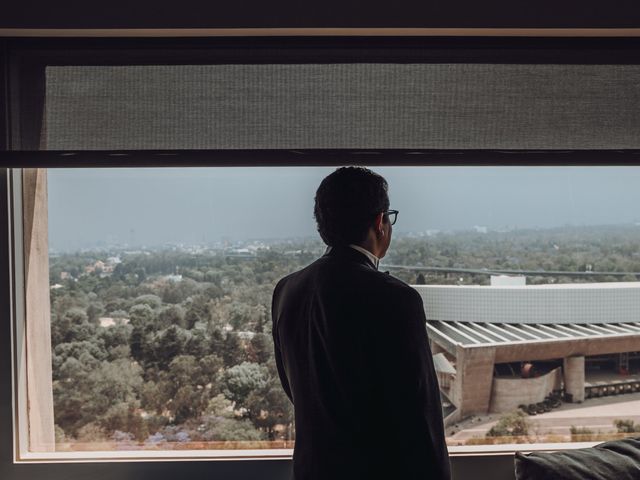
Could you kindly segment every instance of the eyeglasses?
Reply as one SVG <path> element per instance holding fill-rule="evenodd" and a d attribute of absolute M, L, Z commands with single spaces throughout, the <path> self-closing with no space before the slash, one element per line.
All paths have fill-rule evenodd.
<path fill-rule="evenodd" d="M 395 225 L 399 211 L 397 210 L 389 210 L 383 213 L 388 218 L 391 225 Z"/>

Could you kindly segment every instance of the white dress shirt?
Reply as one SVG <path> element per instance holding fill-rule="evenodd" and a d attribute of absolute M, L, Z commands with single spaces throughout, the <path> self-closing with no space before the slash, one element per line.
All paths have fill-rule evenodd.
<path fill-rule="evenodd" d="M 380 259 L 376 256 L 364 248 L 358 245 L 353 244 L 349 244 L 349 248 L 350 247 L 358 251 L 363 254 L 372 262 L 376 269 L 378 269 Z"/>

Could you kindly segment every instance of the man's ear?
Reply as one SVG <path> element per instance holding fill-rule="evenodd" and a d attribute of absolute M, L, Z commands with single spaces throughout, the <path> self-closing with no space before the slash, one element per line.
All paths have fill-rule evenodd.
<path fill-rule="evenodd" d="M 383 221 L 384 213 L 382 212 L 377 215 L 376 216 L 374 222 L 374 228 L 376 232 L 376 233 L 380 233 L 382 230 Z"/>

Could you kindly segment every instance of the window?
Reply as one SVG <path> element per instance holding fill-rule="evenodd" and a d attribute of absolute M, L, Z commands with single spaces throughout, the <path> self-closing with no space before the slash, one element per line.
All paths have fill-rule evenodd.
<path fill-rule="evenodd" d="M 311 217 L 314 190 L 331 168 L 193 168 L 191 169 L 54 169 L 47 172 L 49 217 L 49 274 L 55 451 L 120 450 L 271 450 L 293 446 L 292 410 L 279 385 L 271 351 L 269 298 L 277 280 L 324 254 Z M 392 204 L 402 211 L 402 222 L 396 225 L 392 246 L 382 265 L 422 293 L 443 396 L 449 446 L 491 445 L 497 443 L 548 443 L 604 440 L 635 434 L 640 393 L 640 323 L 635 315 L 640 301 L 640 261 L 635 250 L 640 233 L 635 210 L 640 167 L 378 167 L 389 181 Z M 442 198 L 456 201 L 443 209 Z M 590 410 L 599 411 L 595 427 Z"/>
<path fill-rule="evenodd" d="M 317 64 L 293 62 L 289 63 L 235 64 L 199 59 L 200 65 L 154 65 L 153 58 L 144 62 L 134 59 L 132 65 L 104 60 L 108 55 L 91 60 L 75 61 L 53 55 L 54 61 L 41 61 L 38 80 L 42 82 L 40 104 L 26 92 L 30 84 L 25 80 L 22 94 L 17 103 L 21 110 L 33 112 L 20 125 L 17 146 L 23 149 L 64 150 L 66 155 L 35 153 L 34 158 L 56 158 L 56 166 L 65 165 L 81 166 L 85 158 L 89 164 L 141 166 L 159 164 L 178 166 L 181 160 L 189 165 L 213 163 L 213 159 L 222 159 L 219 164 L 236 165 L 251 164 L 255 168 L 262 160 L 255 155 L 264 155 L 266 165 L 273 167 L 280 165 L 299 166 L 301 171 L 309 172 L 311 167 L 301 168 L 306 165 L 353 163 L 380 165 L 397 163 L 402 164 L 464 163 L 501 162 L 512 165 L 520 157 L 525 163 L 581 162 L 586 158 L 596 158 L 603 164 L 611 158 L 627 158 L 630 153 L 598 152 L 593 150 L 616 150 L 637 148 L 637 121 L 632 108 L 638 93 L 635 79 L 640 72 L 635 65 L 627 65 L 622 61 L 613 66 L 600 64 L 577 65 L 565 55 L 565 63 L 540 63 L 543 54 L 530 54 L 529 62 L 518 64 L 510 62 L 494 50 L 488 48 L 477 57 L 487 56 L 479 61 L 461 61 L 461 54 L 453 52 L 445 62 L 435 53 L 416 52 L 413 62 L 406 60 L 399 65 L 365 57 L 367 63 L 346 62 L 343 57 L 335 65 L 325 59 Z M 84 258 L 77 255 L 75 268 L 71 265 L 73 259 L 63 255 L 52 257 L 49 266 L 51 277 L 44 272 L 43 252 L 54 249 L 54 244 L 45 242 L 44 219 L 49 218 L 48 232 L 53 235 L 53 228 L 61 228 L 62 217 L 48 217 L 42 207 L 47 182 L 52 195 L 52 180 L 75 174 L 62 171 L 24 170 L 21 177 L 17 171 L 13 182 L 16 204 L 22 199 L 24 212 L 31 216 L 25 224 L 25 232 L 15 232 L 25 239 L 25 278 L 27 282 L 26 296 L 47 290 L 53 300 L 50 306 L 54 309 L 51 326 L 56 328 L 59 321 L 77 322 L 81 326 L 93 322 L 95 329 L 105 332 L 128 331 L 126 319 L 132 324 L 131 312 L 137 298 L 140 313 L 152 310 L 154 315 L 169 309 L 169 304 L 182 306 L 186 318 L 189 309 L 183 304 L 188 296 L 173 304 L 152 291 L 142 292 L 149 286 L 140 281 L 142 288 L 122 309 L 104 305 L 104 298 L 99 299 L 105 309 L 102 313 L 94 309 L 89 313 L 87 304 L 83 315 L 72 308 L 58 309 L 57 300 L 67 294 L 71 285 L 94 281 L 99 284 L 121 274 L 136 283 L 144 272 L 136 272 L 128 262 L 134 258 L 118 257 L 117 252 L 104 258 L 88 253 Z M 445 387 L 446 403 L 458 408 L 465 396 L 457 388 L 459 377 L 473 375 L 472 370 L 463 372 L 458 368 L 463 364 L 471 367 L 478 365 L 473 357 L 483 348 L 493 349 L 495 369 L 484 370 L 485 386 L 496 379 L 508 381 L 507 377 L 521 375 L 517 370 L 526 359 L 540 375 L 530 380 L 544 379 L 544 389 L 553 384 L 558 367 L 567 368 L 561 355 L 539 359 L 511 358 L 504 349 L 527 342 L 557 343 L 558 338 L 573 341 L 572 334 L 588 340 L 592 334 L 620 334 L 616 338 L 632 338 L 637 328 L 627 320 L 612 327 L 595 322 L 573 323 L 568 327 L 573 333 L 547 326 L 527 325 L 532 328 L 521 327 L 504 320 L 497 325 L 484 321 L 477 327 L 466 317 L 454 318 L 437 317 L 429 319 L 434 351 L 438 350 L 441 380 Z M 489 277 L 482 272 L 474 272 L 472 267 L 487 268 L 496 274 L 516 270 L 539 269 L 540 262 L 521 267 L 514 258 L 497 258 L 507 245 L 497 240 L 495 246 L 483 244 L 488 251 L 467 251 L 444 234 L 442 241 L 440 259 L 443 263 L 429 264 L 430 251 L 424 250 L 418 255 L 413 253 L 417 240 L 408 235 L 397 239 L 398 253 L 391 252 L 389 260 L 397 275 L 413 283 L 432 283 L 447 275 L 446 283 L 485 283 Z M 68 342 L 56 341 L 55 334 L 68 334 L 68 329 L 61 333 L 53 330 L 53 373 L 36 368 L 27 378 L 24 387 L 44 392 L 55 391 L 55 383 L 74 377 L 59 375 L 66 362 L 65 372 L 71 375 L 72 369 L 82 363 L 82 352 L 66 352 L 58 346 Z M 104 426 L 94 425 L 90 421 L 72 428 L 69 437 L 78 439 L 82 427 L 84 438 L 105 439 L 116 446 L 152 444 L 155 433 L 161 433 L 157 443 L 171 443 L 168 432 L 149 432 L 147 437 L 114 436 L 117 429 L 105 433 Z M 22 431 L 31 434 L 31 448 L 38 444 L 33 437 L 37 429 L 32 427 L 39 421 L 49 429 L 42 438 L 55 438 L 55 426 L 33 416 L 49 409 L 50 419 L 55 416 L 55 396 L 51 396 L 48 405 L 36 408 L 31 403 L 29 411 L 19 411 L 23 420 L 29 418 L 29 428 L 23 427 Z M 586 365 L 586 371 L 590 366 L 612 364 L 616 369 L 622 361 L 633 371 L 636 360 L 634 351 L 623 352 L 601 352 L 590 356 L 604 355 L 603 359 Z M 448 290 L 419 286 L 428 304 L 436 297 L 442 302 L 442 311 L 446 314 Z M 182 275 L 181 283 L 187 277 L 181 273 L 159 270 L 148 283 L 163 280 L 167 289 Z M 499 223 L 488 226 L 483 222 L 459 227 L 477 227 L 471 238 L 490 239 Z M 222 408 L 213 401 L 214 397 L 207 399 L 207 408 L 225 410 L 239 416 L 230 420 L 241 422 L 242 410 L 221 400 Z M 176 323 L 185 322 L 183 330 L 192 330 L 203 322 L 195 317 L 197 308 L 193 307 L 189 321 L 177 311 Z M 148 235 L 147 231 L 129 228 L 120 243 L 139 244 L 141 235 Z M 167 400 L 158 408 L 160 415 L 174 422 L 179 413 Z M 191 266 L 192 276 L 202 274 L 202 280 L 191 278 L 197 283 L 215 285 L 215 271 L 207 278 L 207 272 Z M 474 185 L 477 178 L 491 173 L 491 169 L 462 171 L 469 185 Z M 152 388 L 150 381 L 128 362 L 129 372 L 138 384 Z M 126 353 L 114 343 L 110 351 L 105 350 L 111 364 Z M 27 330 L 32 317 L 46 320 L 48 308 L 43 308 L 37 313 L 27 311 Z M 404 212 L 414 210 L 413 218 L 420 218 L 423 213 L 412 204 L 398 209 Z M 202 358 L 184 359 L 182 367 L 191 368 L 196 361 L 199 369 Z M 570 263 L 557 266 L 553 263 L 543 265 L 546 270 L 556 268 L 563 270 L 576 266 Z M 429 230 L 442 230 L 447 228 L 430 228 L 416 224 L 415 231 L 429 235 Z M 609 174 L 631 181 L 636 172 L 632 168 L 626 176 L 618 172 Z M 541 288 L 531 297 L 522 298 L 522 302 L 535 302 L 535 295 L 544 295 L 546 290 Z M 150 414 L 145 408 L 140 407 L 131 414 L 137 418 Z M 27 352 L 46 352 L 36 344 L 27 344 Z M 255 332 L 241 330 L 230 325 L 236 333 L 247 332 L 245 343 L 251 343 L 250 335 Z M 315 152 L 309 149 L 330 149 L 341 148 L 346 152 Z M 542 249 L 531 255 L 539 260 L 549 254 Z M 416 174 L 406 170 L 397 175 L 406 175 L 403 184 Z M 455 210 L 458 204 L 457 200 L 443 192 Z M 319 253 L 319 245 L 312 244 L 308 248 L 313 255 Z M 202 241 L 199 237 L 184 241 L 192 246 Z M 618 280 L 618 265 L 612 265 L 612 277 Z M 236 256 L 251 254 L 238 245 Z M 30 309 L 47 303 L 26 301 Z M 160 342 L 165 332 L 145 332 L 151 337 L 157 334 Z M 29 224 L 40 229 L 35 237 L 28 229 Z M 587 434 L 583 427 L 576 425 L 576 435 Z M 195 383 L 195 390 L 208 388 L 206 383 Z M 93 150 L 129 150 L 125 152 L 90 152 Z M 459 349 L 466 358 L 451 358 Z M 51 449 L 51 441 L 41 449 L 36 446 L 35 451 Z M 308 182 L 310 192 L 317 182 L 315 178 Z M 558 149 L 571 149 L 570 154 L 552 151 Z M 431 232 L 433 242 L 440 241 L 438 234 Z M 451 428 L 457 430 L 453 437 L 461 435 L 454 421 Z M 628 352 L 627 359 L 611 356 Z M 499 153 L 494 149 L 508 149 L 513 153 Z M 67 410 L 74 414 L 71 402 L 66 405 Z M 637 221 L 625 217 L 621 222 L 627 223 Z M 429 267 L 443 268 L 448 271 L 428 270 Z M 38 289 L 29 289 L 29 282 L 34 282 Z M 30 205 L 26 198 L 41 200 Z M 175 440 L 186 438 L 176 431 Z M 480 262 L 473 265 L 467 262 L 471 258 Z M 243 454 L 261 456 L 260 451 Z M 534 193 L 539 195 L 543 188 L 538 186 Z M 576 256 L 584 255 L 586 251 L 575 251 Z M 130 355 L 136 355 L 131 349 L 132 343 L 129 338 Z M 476 305 L 489 300 L 478 298 Z M 181 151 L 150 152 L 164 149 Z M 249 311 L 247 317 L 255 314 L 260 317 L 259 313 Z M 481 150 L 472 155 L 466 150 Z M 306 259 L 292 254 L 294 260 Z M 275 457 L 289 454 L 274 452 Z M 277 424 L 281 436 L 283 424 Z M 639 271 L 634 267 L 625 274 Z M 127 419 L 128 410 L 120 416 Z M 460 250 L 467 256 L 462 261 Z M 39 261 L 31 262 L 40 253 Z M 208 296 L 215 296 L 214 287 Z M 155 175 L 144 170 L 143 175 Z M 189 265 L 174 265 L 183 269 Z M 54 382 L 49 387 L 47 377 Z M 239 149 L 253 149 L 249 153 Z M 537 152 L 526 153 L 527 148 Z M 29 342 L 36 337 L 27 336 Z M 230 455 L 228 450 L 220 456 Z M 575 152 L 584 148 L 590 151 Z M 154 454 L 144 453 L 143 458 Z M 433 149 L 443 150 L 434 154 Z M 386 118 L 385 112 L 393 112 Z M 602 181 L 610 177 L 600 176 Z M 196 289 L 209 288 L 201 285 Z M 201 456 L 212 455 L 209 451 Z M 232 151 L 220 152 L 224 148 Z M 512 195 L 524 194 L 518 191 Z M 406 249 L 401 255 L 400 248 Z"/>

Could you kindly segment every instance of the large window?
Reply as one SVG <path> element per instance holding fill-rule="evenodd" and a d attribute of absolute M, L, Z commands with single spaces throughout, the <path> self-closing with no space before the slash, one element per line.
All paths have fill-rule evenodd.
<path fill-rule="evenodd" d="M 40 197 L 48 206 L 48 276 L 31 284 L 48 287 L 48 295 L 38 292 L 50 318 L 27 341 L 50 337 L 51 345 L 26 359 L 36 371 L 50 371 L 46 388 L 32 386 L 42 420 L 38 448 L 30 447 L 32 453 L 52 452 L 88 456 L 111 452 L 111 456 L 201 450 L 209 456 L 288 455 L 296 438 L 291 407 L 279 384 L 271 344 L 270 296 L 277 279 L 308 264 L 325 252 L 312 221 L 313 191 L 331 168 L 303 167 L 246 168 L 140 169 L 52 169 L 41 178 Z M 640 318 L 636 318 L 640 294 L 640 231 L 636 210 L 639 167 L 378 167 L 390 183 L 392 206 L 402 211 L 391 249 L 381 265 L 422 293 L 443 399 L 448 444 L 455 448 L 502 443 L 547 443 L 593 441 L 616 438 L 637 433 L 640 401 Z M 570 363 L 577 353 L 582 355 L 582 383 L 575 387 Z M 494 354 L 482 369 L 474 355 L 480 351 Z M 586 339 L 598 346 L 589 352 L 579 343 Z M 473 368 L 477 378 L 467 378 Z"/>
<path fill-rule="evenodd" d="M 392 205 L 402 212 L 384 268 L 413 286 L 423 295 L 452 452 L 486 452 L 489 444 L 541 444 L 591 441 L 631 434 L 637 429 L 639 321 L 636 317 L 639 233 L 635 213 L 638 168 L 603 166 L 630 158 L 639 145 L 636 109 L 640 69 L 625 59 L 614 65 L 581 54 L 548 61 L 546 53 L 526 52 L 519 58 L 487 47 L 474 54 L 453 50 L 415 51 L 398 62 L 350 53 L 315 51 L 316 62 L 290 50 L 283 62 L 249 52 L 255 63 L 244 63 L 224 52 L 164 64 L 153 53 L 122 61 L 107 52 L 81 61 L 56 52 L 50 61 L 28 51 L 18 70 L 25 80 L 14 104 L 23 117 L 14 129 L 15 149 L 35 150 L 32 164 L 44 168 L 11 171 L 15 250 L 18 455 L 19 459 L 205 457 L 289 457 L 295 436 L 291 407 L 280 389 L 271 353 L 269 303 L 274 281 L 320 256 L 324 248 L 314 231 L 311 203 L 314 189 L 333 164 L 371 164 L 390 181 Z M 602 167 L 533 167 L 533 163 L 584 163 L 595 158 Z M 596 298 L 613 308 L 597 317 L 586 312 Z M 435 166 L 504 163 L 503 167 Z M 581 303 L 585 314 L 578 319 L 570 314 Z M 186 168 L 198 164 L 217 168 Z"/>

